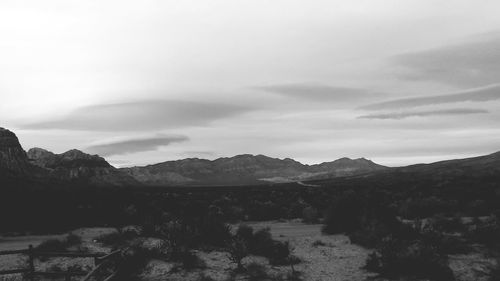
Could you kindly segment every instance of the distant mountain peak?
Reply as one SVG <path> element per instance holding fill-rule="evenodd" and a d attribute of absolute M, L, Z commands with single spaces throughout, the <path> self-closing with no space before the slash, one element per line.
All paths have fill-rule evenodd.
<path fill-rule="evenodd" d="M 87 181 L 93 184 L 100 185 L 124 185 L 137 184 L 137 182 L 130 176 L 121 172 L 117 169 L 113 167 L 103 158 L 97 155 L 93 155 L 87 154 L 77 149 L 73 149 L 60 154 L 56 154 L 44 149 L 38 148 L 33 148 L 28 151 L 28 155 L 31 161 L 36 165 L 50 172 L 51 177 L 63 180 L 72 180 Z"/>
<path fill-rule="evenodd" d="M 20 175 L 28 175 L 32 169 L 32 167 L 30 164 L 26 153 L 21 146 L 17 137 L 13 132 L 7 129 L 0 127 L 0 168 L 7 170 L 12 173 Z"/>

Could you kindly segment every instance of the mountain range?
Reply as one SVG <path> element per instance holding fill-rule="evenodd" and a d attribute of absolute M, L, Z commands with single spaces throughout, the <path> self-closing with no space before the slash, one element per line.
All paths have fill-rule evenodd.
<path fill-rule="evenodd" d="M 115 168 L 99 155 L 91 155 L 74 149 L 60 154 L 56 154 L 41 148 L 33 148 L 25 152 L 21 146 L 16 135 L 7 129 L 0 128 L 0 181 L 5 176 L 48 182 L 76 183 L 95 186 L 215 186 L 262 185 L 296 182 L 300 184 L 338 182 L 344 179 L 354 182 L 361 180 L 365 182 L 393 182 L 410 181 L 418 177 L 422 183 L 431 180 L 448 181 L 448 179 L 496 177 L 500 174 L 500 152 L 478 157 L 444 161 L 428 164 L 420 164 L 395 168 L 386 167 L 363 158 L 353 159 L 345 158 L 313 165 L 306 165 L 289 158 L 279 159 L 261 155 L 246 154 L 212 160 L 193 158 L 165 162 L 141 167 Z"/>
<path fill-rule="evenodd" d="M 193 158 L 174 161 L 169 161 L 153 165 L 120 169 L 137 180 L 148 185 L 247 185 L 269 183 L 282 183 L 303 181 L 361 174 L 382 170 L 387 168 L 364 158 L 356 159 L 342 158 L 334 161 L 313 165 L 306 165 L 289 158 L 283 159 L 272 158 L 264 155 L 256 155 L 244 154 L 226 158 L 219 158 L 215 160 L 210 160 Z"/>
<path fill-rule="evenodd" d="M 165 162 L 142 167 L 135 167 L 118 169 L 109 164 L 105 159 L 97 155 L 91 155 L 75 149 L 60 154 L 56 154 L 41 148 L 32 148 L 25 152 L 21 146 L 16 135 L 7 129 L 0 128 L 0 168 L 10 174 L 29 178 L 46 179 L 61 181 L 74 181 L 87 184 L 96 185 L 130 186 L 135 185 L 163 186 L 206 185 L 245 185 L 293 182 L 317 179 L 325 179 L 335 177 L 362 174 L 382 170 L 387 168 L 364 158 L 356 159 L 342 158 L 331 162 L 327 162 L 315 165 L 306 165 L 289 158 L 283 159 L 272 158 L 262 155 L 251 155 L 247 154 L 213 160 L 193 158 Z"/>

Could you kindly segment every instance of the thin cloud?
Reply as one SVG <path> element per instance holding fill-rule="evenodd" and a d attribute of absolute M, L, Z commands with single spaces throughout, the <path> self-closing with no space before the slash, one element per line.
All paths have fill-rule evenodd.
<path fill-rule="evenodd" d="M 139 139 L 133 139 L 111 142 L 104 144 L 93 145 L 86 148 L 85 150 L 91 153 L 97 154 L 102 156 L 106 156 L 126 154 L 148 151 L 156 150 L 160 147 L 169 145 L 173 143 L 185 142 L 190 139 L 186 136 L 159 136 L 155 137 Z"/>
<path fill-rule="evenodd" d="M 397 99 L 384 102 L 376 103 L 360 107 L 360 109 L 371 110 L 400 109 L 401 108 L 411 108 L 431 105 L 464 102 L 470 101 L 473 102 L 480 102 L 496 100 L 500 100 L 500 84 L 489 85 L 489 86 L 462 91 L 454 94 L 429 96 L 421 97 Z"/>
<path fill-rule="evenodd" d="M 216 120 L 223 119 L 236 116 L 250 111 L 251 109 L 244 106 L 227 104 L 200 102 L 172 100 L 146 100 L 148 101 L 131 102 L 111 104 L 104 104 L 82 107 L 70 113 L 69 115 L 59 119 L 27 124 L 21 125 L 21 127 L 29 129 L 56 129 L 77 130 L 100 131 L 141 131 L 194 126 L 206 126 Z"/>
<path fill-rule="evenodd" d="M 405 67 L 407 71 L 399 75 L 400 78 L 411 80 L 422 80 L 435 81 L 453 85 L 475 87 L 499 82 L 500 70 L 500 32 L 492 32 L 478 38 L 476 37 L 471 41 L 460 44 L 451 45 L 419 52 L 403 54 L 395 57 L 393 61 L 398 65 Z"/>
<path fill-rule="evenodd" d="M 482 109 L 446 109 L 444 110 L 421 111 L 415 112 L 402 112 L 396 113 L 374 114 L 365 115 L 357 117 L 360 119 L 394 119 L 398 120 L 410 117 L 417 117 L 438 116 L 459 115 L 478 114 L 490 113 L 486 110 Z"/>
<path fill-rule="evenodd" d="M 373 94 L 363 89 L 344 87 L 334 87 L 322 84 L 304 83 L 294 83 L 292 84 L 278 84 L 265 86 L 253 87 L 253 89 L 269 92 L 281 95 L 285 97 L 302 99 L 304 100 L 320 102 L 340 102 L 357 101 L 368 98 L 373 97 Z"/>

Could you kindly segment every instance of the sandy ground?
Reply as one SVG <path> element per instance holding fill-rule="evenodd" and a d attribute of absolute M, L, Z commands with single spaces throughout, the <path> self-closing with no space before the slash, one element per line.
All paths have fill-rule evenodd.
<path fill-rule="evenodd" d="M 293 254 L 299 257 L 303 262 L 295 266 L 295 269 L 303 272 L 305 280 L 337 280 L 335 281 L 350 280 L 354 281 L 361 280 L 374 275 L 362 269 L 365 264 L 365 260 L 371 251 L 357 245 L 351 244 L 349 238 L 343 235 L 322 235 L 321 230 L 321 225 L 304 224 L 299 222 L 262 222 L 248 224 L 256 229 L 266 227 L 270 227 L 272 233 L 275 238 L 289 241 L 294 249 Z M 316 241 L 324 242 L 325 246 L 315 246 L 311 245 Z"/>
<path fill-rule="evenodd" d="M 367 256 L 371 251 L 350 243 L 349 239 L 343 235 L 321 235 L 321 225 L 313 225 L 296 222 L 261 222 L 248 224 L 257 230 L 269 226 L 274 238 L 290 242 L 293 248 L 293 254 L 300 258 L 303 262 L 294 266 L 295 270 L 302 272 L 303 280 L 320 281 L 359 281 L 375 275 L 362 269 Z M 154 261 L 149 264 L 143 278 L 150 281 L 171 280 L 198 280 L 199 276 L 205 275 L 217 280 L 229 280 L 236 266 L 229 259 L 227 253 L 214 251 L 212 252 L 198 252 L 197 255 L 206 263 L 206 268 L 187 272 L 183 271 L 171 272 L 175 265 L 159 261 Z M 265 265 L 269 270 L 270 275 L 284 275 L 291 272 L 291 266 L 270 266 L 266 258 L 250 256 L 244 259 L 243 263 L 247 265 L 254 262 Z M 248 280 L 245 275 L 233 276 L 234 280 Z M 312 245 L 316 241 L 320 241 L 326 245 L 316 247 Z"/>
<path fill-rule="evenodd" d="M 321 235 L 321 225 L 305 224 L 298 221 L 281 222 L 277 221 L 246 223 L 256 230 L 269 227 L 274 238 L 289 242 L 293 249 L 292 253 L 303 261 L 293 267 L 302 273 L 303 280 L 360 281 L 370 279 L 376 275 L 366 271 L 362 268 L 368 255 L 372 251 L 350 243 L 349 238 L 343 235 Z M 237 266 L 231 262 L 226 252 L 216 251 L 208 252 L 198 251 L 197 255 L 202 259 L 206 267 L 187 271 L 181 269 L 179 264 L 157 260 L 150 261 L 142 275 L 143 280 L 155 281 L 176 280 L 198 280 L 203 275 L 219 281 L 234 280 L 249 280 L 245 275 L 235 275 L 234 270 Z M 457 281 L 480 280 L 488 280 L 489 272 L 496 264 L 496 260 L 480 251 L 476 253 L 450 256 L 450 266 L 454 272 Z M 64 237 L 66 235 L 31 235 L 33 236 L 0 237 L 0 251 L 8 250 L 25 249 L 30 245 L 36 246 L 45 240 Z M 91 252 L 107 253 L 111 250 L 95 242 L 94 238 L 98 236 L 115 230 L 111 228 L 84 228 L 71 231 L 83 238 L 81 244 Z M 89 270 L 93 265 L 93 259 L 83 258 L 76 259 L 60 258 L 52 258 L 48 260 L 37 260 L 36 265 L 37 270 L 46 271 L 56 266 L 63 270 L 69 266 L 78 265 L 84 270 Z M 266 258 L 251 256 L 243 260 L 244 266 L 254 262 L 265 266 L 270 275 L 276 276 L 291 273 L 291 266 L 270 266 Z M 20 268 L 24 268 L 27 264 L 26 257 L 19 255 L 0 256 L 0 270 Z M 0 281 L 14 281 L 21 280 L 21 275 L 0 276 Z M 317 246 L 312 245 L 318 241 L 322 241 Z M 232 229 L 236 229 L 238 225 L 234 225 Z"/>
<path fill-rule="evenodd" d="M 305 280 L 347 280 L 351 281 L 362 280 L 373 275 L 361 269 L 370 250 L 351 244 L 348 238 L 342 235 L 321 235 L 321 225 L 313 225 L 296 222 L 260 222 L 258 223 L 247 223 L 256 229 L 270 227 L 273 238 L 291 242 L 293 249 L 293 254 L 300 258 L 303 262 L 294 266 L 296 270 L 302 272 Z M 198 255 L 206 264 L 205 268 L 187 272 L 183 270 L 175 271 L 176 264 L 156 260 L 149 263 L 143 276 L 145 280 L 196 280 L 203 274 L 211 277 L 216 280 L 226 280 L 231 277 L 236 266 L 230 262 L 227 253 L 218 251 L 208 252 L 198 251 Z M 26 248 L 30 243 L 35 246 L 48 239 L 65 237 L 62 235 L 49 235 L 47 236 L 31 236 L 2 238 L 0 245 L 0 251 Z M 114 230 L 107 228 L 77 229 L 72 232 L 82 237 L 84 246 L 88 247 L 93 252 L 104 252 L 110 250 L 100 246 L 92 240 L 96 237 Z M 83 265 L 84 269 L 92 266 L 92 259 L 76 259 L 54 258 L 47 261 L 38 261 L 36 266 L 41 270 L 48 269 L 56 264 L 63 268 L 76 264 Z M 247 265 L 253 262 L 265 265 L 272 275 L 282 275 L 291 272 L 290 266 L 277 267 L 269 265 L 267 259 L 260 257 L 247 257 L 243 263 Z M 0 269 L 17 268 L 27 264 L 22 256 L 9 256 L 0 258 Z M 314 241 L 321 241 L 325 246 L 313 246 Z M 244 275 L 238 276 L 233 276 L 234 280 L 245 280 Z"/>

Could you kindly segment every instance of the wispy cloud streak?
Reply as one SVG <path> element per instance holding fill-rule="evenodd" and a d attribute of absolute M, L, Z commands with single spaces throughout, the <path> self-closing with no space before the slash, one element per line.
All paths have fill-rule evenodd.
<path fill-rule="evenodd" d="M 110 142 L 103 144 L 99 144 L 90 146 L 85 149 L 86 151 L 104 156 L 116 155 L 125 154 L 148 151 L 155 150 L 162 146 L 166 146 L 174 143 L 185 142 L 190 139 L 186 136 L 156 136 L 156 137 L 137 139 L 132 139 Z"/>
<path fill-rule="evenodd" d="M 59 119 L 32 123 L 21 125 L 23 128 L 34 129 L 54 129 L 77 130 L 100 131 L 142 131 L 195 126 L 208 126 L 212 121 L 233 117 L 251 111 L 249 107 L 232 104 L 171 100 L 147 100 L 145 101 L 120 103 L 112 104 L 104 104 L 82 107 Z"/>
<path fill-rule="evenodd" d="M 469 101 L 474 102 L 481 102 L 495 100 L 500 100 L 500 84 L 495 84 L 484 87 L 472 89 L 453 94 L 443 95 L 439 95 L 420 97 L 398 99 L 377 103 L 367 105 L 360 107 L 360 109 L 371 110 L 383 110 L 390 109 L 411 108 L 431 105 L 452 103 L 465 102 Z"/>
<path fill-rule="evenodd" d="M 358 119 L 395 119 L 397 120 L 412 117 L 418 117 L 437 116 L 460 115 L 477 114 L 481 114 L 488 113 L 488 111 L 483 109 L 445 109 L 443 110 L 417 111 L 409 112 L 384 113 L 382 114 L 372 114 L 359 116 Z"/>
<path fill-rule="evenodd" d="M 289 98 L 294 98 L 316 102 L 342 102 L 357 101 L 372 97 L 375 95 L 363 89 L 344 87 L 337 87 L 316 83 L 291 83 L 289 84 L 276 84 L 264 86 L 252 87 L 255 89 L 280 95 Z"/>
<path fill-rule="evenodd" d="M 475 87 L 499 82 L 500 72 L 500 38 L 500 32 L 491 32 L 478 38 L 472 38 L 460 44 L 449 45 L 438 48 L 418 52 L 399 55 L 395 57 L 393 61 L 398 65 L 405 67 L 407 71 L 400 73 L 400 78 L 411 80 L 422 80 L 435 81 L 448 84 L 462 86 Z"/>

